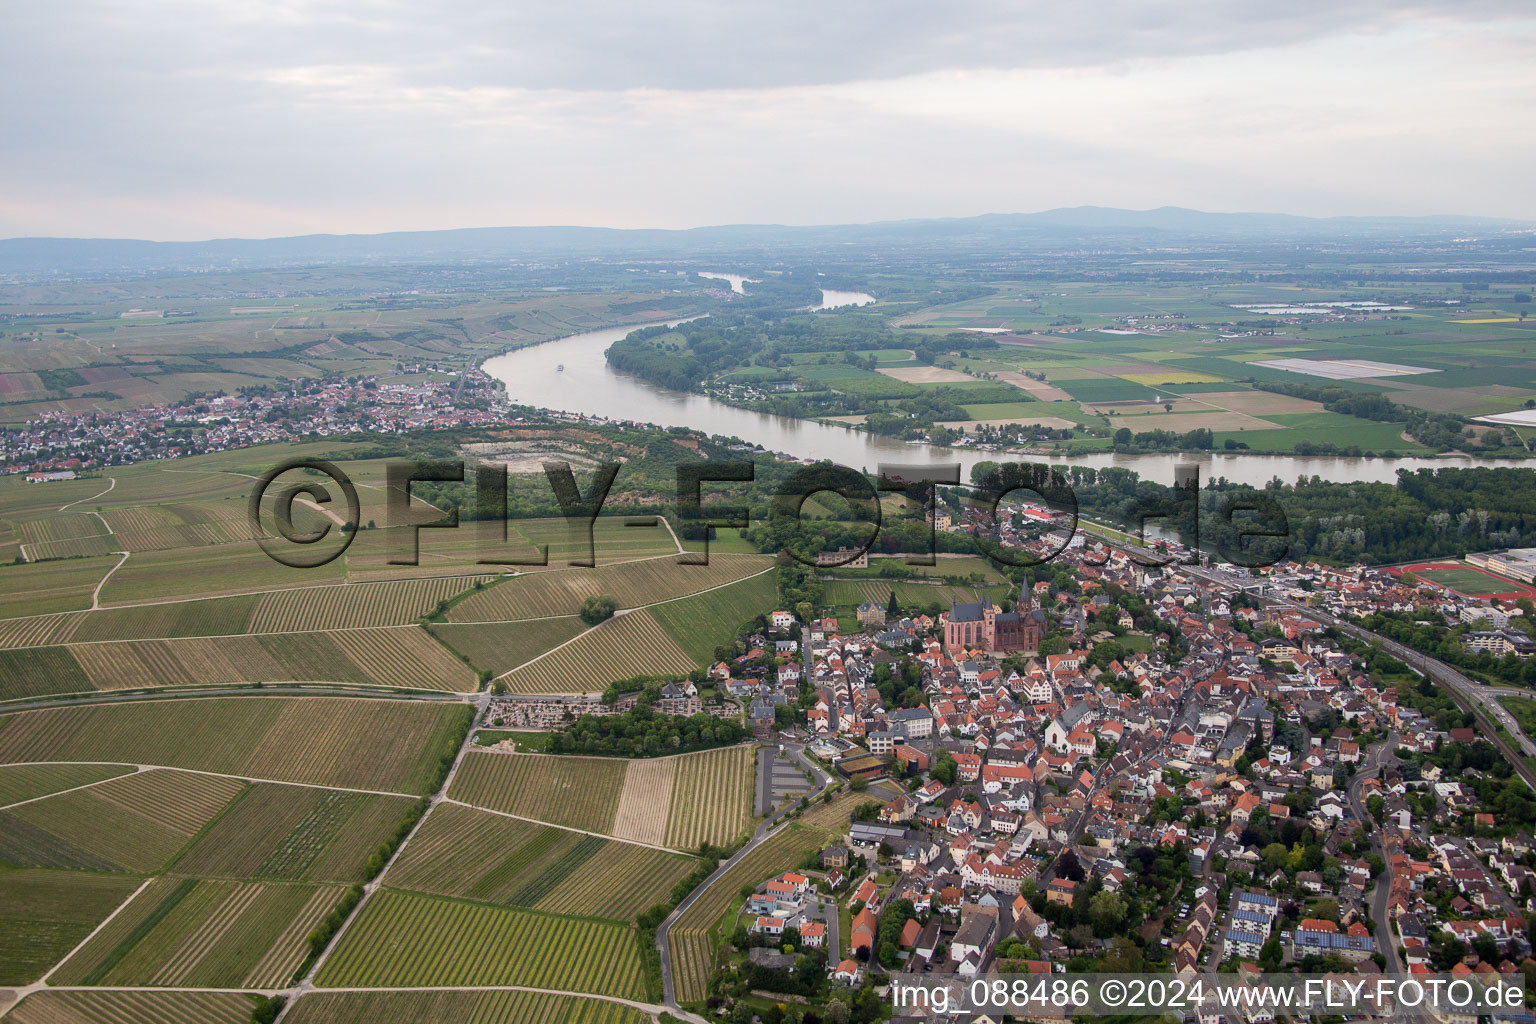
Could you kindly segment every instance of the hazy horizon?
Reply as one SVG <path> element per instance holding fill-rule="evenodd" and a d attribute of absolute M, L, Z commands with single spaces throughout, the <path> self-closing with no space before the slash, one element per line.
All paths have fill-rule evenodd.
<path fill-rule="evenodd" d="M 1525 171 L 1536 145 L 1521 129 L 1533 98 L 1536 10 L 1512 0 L 1268 4 L 1200 2 L 1160 11 L 1123 0 L 1090 11 L 983 2 L 944 11 L 913 3 L 702 9 L 680 4 L 639 10 L 602 0 L 537 9 L 463 0 L 434 7 L 429 18 L 398 0 L 122 5 L 82 0 L 11 11 L 0 78 L 16 101 L 0 112 L 0 126 L 12 144 L 0 166 L 0 236 L 138 238 L 170 241 L 427 230 L 484 225 L 595 225 L 670 229 L 726 224 L 846 224 L 1084 206 L 1261 211 L 1311 216 L 1452 214 L 1536 220 Z"/>

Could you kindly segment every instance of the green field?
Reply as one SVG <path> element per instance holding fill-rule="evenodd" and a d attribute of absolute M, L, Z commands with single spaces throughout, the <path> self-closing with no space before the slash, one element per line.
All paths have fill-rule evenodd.
<path fill-rule="evenodd" d="M 672 887 L 693 869 L 692 859 L 638 845 L 602 839 L 446 803 L 438 806 L 387 874 L 386 883 L 395 888 L 582 917 L 599 917 L 626 922 L 651 906 L 665 900 Z"/>
<path fill-rule="evenodd" d="M 171 866 L 172 873 L 212 878 L 255 879 L 344 883 L 363 881 L 367 858 L 393 835 L 415 802 L 411 798 L 381 796 L 302 787 L 258 783 L 250 786 Z"/>
<path fill-rule="evenodd" d="M 243 782 L 225 777 L 171 771 L 155 770 L 127 775 L 90 787 L 27 803 L 5 813 L 7 838 L 0 841 L 0 856 L 14 865 L 36 867 L 70 867 L 82 864 L 140 873 L 157 872 L 234 799 L 246 789 Z"/>
<path fill-rule="evenodd" d="M 1519 592 L 1524 589 L 1524 585 L 1496 577 L 1472 568 L 1436 569 L 1414 571 L 1413 575 L 1469 596 Z"/>
<path fill-rule="evenodd" d="M 26 985 L 38 979 L 96 927 L 139 887 L 140 881 L 122 876 L 39 870 L 0 870 L 0 985 Z"/>
<path fill-rule="evenodd" d="M 762 573 L 748 579 L 705 593 L 653 606 L 648 610 L 689 658 L 702 667 L 714 661 L 716 647 L 731 644 L 740 629 L 757 616 L 772 613 L 778 596 L 773 573 Z"/>
<path fill-rule="evenodd" d="M 342 894 L 341 887 L 162 878 L 153 882 L 60 967 L 55 977 L 61 984 L 121 986 L 178 986 L 216 988 L 268 988 L 284 986 L 308 953 L 306 936 Z"/>
<path fill-rule="evenodd" d="M 379 987 L 517 985 L 561 991 L 606 994 L 641 1000 L 645 992 L 638 932 L 626 925 L 417 895 L 384 888 L 369 901 L 316 977 L 321 987 Z"/>
<path fill-rule="evenodd" d="M 505 673 L 575 637 L 588 628 L 578 616 L 563 617 L 487 623 L 436 623 L 428 627 L 433 634 L 453 650 L 466 657 L 475 668 L 490 671 L 497 675 Z"/>
<path fill-rule="evenodd" d="M 442 992 L 342 993 L 312 993 L 301 998 L 285 1020 L 293 1024 L 376 1024 L 387 1021 L 407 1021 L 413 1024 L 616 1024 L 648 1024 L 650 1017 L 628 1006 L 599 999 L 548 993 L 497 992 Z"/>
<path fill-rule="evenodd" d="M 133 769 L 123 766 L 99 765 L 0 765 L 0 808 L 65 790 L 87 785 L 125 774 Z"/>
<path fill-rule="evenodd" d="M 464 757 L 448 795 L 465 803 L 559 825 L 607 834 L 612 828 L 623 786 L 627 762 L 612 759 L 555 757 L 471 751 Z"/>
<path fill-rule="evenodd" d="M 248 1024 L 255 1005 L 251 998 L 239 993 L 128 991 L 93 992 L 89 991 L 40 991 L 29 996 L 8 1015 L 11 1024 L 184 1024 Z"/>
<path fill-rule="evenodd" d="M 91 761 L 122 764 L 152 764 L 279 781 L 424 794 L 436 776 L 439 759 L 453 750 L 471 715 L 468 705 L 355 699 L 252 697 L 100 705 L 24 712 L 0 720 L 0 764 L 42 761 Z"/>

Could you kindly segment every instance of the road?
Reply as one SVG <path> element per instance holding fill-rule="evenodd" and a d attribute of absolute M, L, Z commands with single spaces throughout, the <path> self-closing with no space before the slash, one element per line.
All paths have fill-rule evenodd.
<path fill-rule="evenodd" d="M 1352 778 L 1348 787 L 1347 794 L 1352 813 L 1370 835 L 1374 847 L 1386 863 L 1386 869 L 1377 877 L 1371 896 L 1371 915 L 1374 922 L 1377 945 L 1386 959 L 1385 972 L 1390 975 L 1403 974 L 1403 967 L 1393 939 L 1388 904 L 1393 881 L 1389 852 L 1382 843 L 1380 829 L 1373 828 L 1361 795 L 1364 781 L 1376 776 L 1395 761 L 1396 733 L 1390 731 L 1385 740 L 1371 748 L 1366 760 Z"/>
<path fill-rule="evenodd" d="M 771 820 L 762 823 L 748 842 L 713 872 L 671 912 L 658 928 L 656 938 L 663 984 L 663 1000 L 668 1012 L 674 1015 L 686 1015 L 676 1002 L 675 987 L 670 960 L 669 936 L 671 928 L 696 900 L 726 873 L 753 850 L 788 826 L 794 819 L 787 819 L 774 826 Z M 803 746 L 796 744 L 786 744 L 784 748 L 812 773 L 818 788 L 808 796 L 813 802 L 823 794 L 831 783 L 830 777 L 805 756 Z"/>

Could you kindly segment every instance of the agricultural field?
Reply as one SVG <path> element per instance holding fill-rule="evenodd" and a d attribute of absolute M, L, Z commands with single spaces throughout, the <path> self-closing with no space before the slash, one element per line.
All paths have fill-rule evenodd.
<path fill-rule="evenodd" d="M 334 375 L 392 375 L 398 363 L 437 362 L 449 351 L 464 359 L 482 359 L 510 348 L 619 323 L 642 323 L 658 314 L 636 293 L 510 295 L 489 301 L 480 296 L 462 296 L 450 304 L 392 305 L 387 326 L 378 324 L 379 306 L 316 295 L 277 305 L 232 305 L 229 297 L 177 277 L 176 300 L 196 315 L 184 318 L 118 318 L 120 299 L 78 292 L 64 314 L 51 320 L 48 346 L 30 346 L 7 341 L 1 350 L 6 371 L 0 378 L 8 422 L 52 411 L 120 410 L 145 405 L 178 402 L 195 393 L 236 393 L 243 387 L 272 385 L 290 379 Z M 390 288 L 387 275 L 340 273 L 317 285 L 336 294 Z M 265 273 L 247 279 L 258 289 L 292 287 Z M 201 465 L 218 467 L 232 464 L 229 452 L 203 458 Z M 85 487 L 54 503 L 95 494 L 103 484 Z M 163 304 L 173 300 L 157 295 L 145 300 Z M 30 301 L 50 301 L 29 290 Z"/>
<path fill-rule="evenodd" d="M 287 682 L 327 683 L 352 686 L 473 692 L 480 685 L 477 674 L 418 625 L 323 632 L 96 642 L 0 650 L 0 699 L 21 699 L 42 694 Z"/>
<path fill-rule="evenodd" d="M 607 563 L 650 557 L 675 552 L 678 545 L 665 525 L 643 526 L 629 526 L 623 517 L 599 516 L 593 525 L 591 552 L 599 567 Z M 517 519 L 510 524 L 527 546 L 528 552 L 543 551 L 547 546 L 549 563 L 553 567 L 588 555 L 585 531 L 578 531 L 574 536 L 568 523 L 563 519 Z"/>
<path fill-rule="evenodd" d="M 111 536 L 104 520 L 90 512 L 54 511 L 37 517 L 17 518 L 12 521 L 19 546 L 17 553 L 34 562 L 104 555 L 123 548 Z"/>
<path fill-rule="evenodd" d="M 42 646 L 65 642 L 88 612 L 78 611 L 35 616 L 26 616 L 4 619 L 0 619 L 0 649 L 29 646 Z"/>
<path fill-rule="evenodd" d="M 340 897 L 344 889 L 275 883 L 163 878 L 152 881 L 105 927 L 100 930 L 57 970 L 51 980 L 60 985 L 236 987 L 265 988 L 284 987 L 308 954 L 307 935 Z"/>
<path fill-rule="evenodd" d="M 255 594 L 227 598 L 99 609 L 78 616 L 74 627 L 54 642 L 81 642 L 219 636 L 246 632 L 256 600 Z"/>
<path fill-rule="evenodd" d="M 102 556 L 59 561 L 0 566 L 0 619 L 37 615 L 90 608 L 93 590 L 119 561 L 119 556 Z"/>
<path fill-rule="evenodd" d="M 125 766 L 78 764 L 59 765 L 16 765 L 0 766 L 0 810 L 23 801 L 33 800 L 55 793 L 100 782 L 132 772 L 132 768 Z"/>
<path fill-rule="evenodd" d="M 294 630 L 347 629 L 408 624 L 426 616 L 444 602 L 491 578 L 465 576 L 295 589 L 265 593 L 258 599 L 250 627 L 250 632 L 281 632 Z"/>
<path fill-rule="evenodd" d="M 24 870 L 0 870 L 0 985 L 25 985 L 37 980 L 115 910 L 140 886 L 139 880 L 117 875 L 28 869 Z"/>
<path fill-rule="evenodd" d="M 126 775 L 93 786 L 22 804 L 0 814 L 7 838 L 0 839 L 0 858 L 18 866 L 64 868 L 81 866 L 149 874 L 160 869 L 230 802 L 243 792 L 246 784 L 226 777 L 155 769 Z"/>
<path fill-rule="evenodd" d="M 202 637 L 345 630 L 410 625 L 437 609 L 439 605 L 491 578 L 469 576 L 326 586 L 303 586 L 220 598 L 172 601 L 165 600 L 72 613 L 0 619 L 0 648 L 55 644 Z"/>
<path fill-rule="evenodd" d="M 343 582 L 344 572 L 341 558 L 314 569 L 295 569 L 274 561 L 253 541 L 133 553 L 101 588 L 100 601 L 103 606 L 232 595 Z M 119 560 L 113 556 L 104 560 L 102 575 Z M 89 588 L 84 602 L 76 607 L 89 607 Z M 61 609 L 37 608 L 35 612 Z"/>
<path fill-rule="evenodd" d="M 615 599 L 620 608 L 636 608 L 722 586 L 771 567 L 771 561 L 763 555 L 712 555 L 709 565 L 679 564 L 674 557 L 658 557 L 600 566 L 595 569 L 573 568 L 537 572 L 504 579 L 456 604 L 448 613 L 449 622 L 485 622 L 576 615 L 586 597 L 606 595 Z"/>
<path fill-rule="evenodd" d="M 826 581 L 824 603 L 829 607 L 849 610 L 849 614 L 867 600 L 886 608 L 893 591 L 902 609 L 924 609 L 935 603 L 946 612 L 952 603 L 965 603 L 978 600 L 983 593 L 995 600 L 1008 594 L 1009 588 L 995 585 L 982 589 L 960 586 L 936 585 L 910 581 L 844 580 L 833 579 Z"/>
<path fill-rule="evenodd" d="M 643 999 L 645 991 L 638 931 L 626 925 L 412 894 L 383 888 L 368 902 L 316 976 L 319 987 L 383 987 L 511 985 Z"/>
<path fill-rule="evenodd" d="M 212 878 L 347 883 L 363 881 L 368 857 L 392 836 L 416 801 L 406 797 L 382 796 L 296 786 L 254 783 L 169 867 L 172 874 Z"/>
<path fill-rule="evenodd" d="M 666 897 L 670 891 L 693 867 L 692 859 L 630 843 L 603 839 L 481 811 L 452 803 L 438 804 L 386 875 L 385 882 L 389 887 L 581 917 L 597 917 L 626 922 Z"/>
<path fill-rule="evenodd" d="M 553 824 L 610 835 L 624 783 L 628 762 L 616 759 L 559 757 L 478 751 L 471 750 L 464 757 L 447 796 L 464 803 Z"/>
<path fill-rule="evenodd" d="M 250 696 L 99 705 L 20 712 L 0 720 L 0 764 L 58 761 L 148 764 L 276 781 L 425 795 L 437 773 L 439 759 L 454 752 L 472 714 L 468 704 L 414 701 Z"/>
<path fill-rule="evenodd" d="M 700 666 L 713 663 L 717 646 L 731 644 L 743 626 L 759 615 L 766 615 L 774 610 L 777 598 L 776 581 L 773 573 L 763 573 L 709 592 L 651 606 L 647 610 L 687 656 Z"/>
<path fill-rule="evenodd" d="M 1074 283 L 1042 295 L 1029 285 L 1004 285 L 998 295 L 917 312 L 900 322 L 936 331 L 985 330 L 996 335 L 998 347 L 940 359 L 940 364 L 975 375 L 989 374 L 1039 394 L 1039 387 L 1059 388 L 1079 405 L 1080 423 L 1102 413 L 1129 418 L 1122 424 L 1136 430 L 1187 430 L 1204 424 L 1134 414 L 1155 411 L 1178 396 L 1179 413 L 1204 409 L 1219 446 L 1231 438 L 1256 451 L 1291 452 L 1297 444 L 1331 443 L 1410 454 L 1426 450 L 1401 436 L 1402 425 L 1346 416 L 1331 421 L 1340 428 L 1326 437 L 1321 404 L 1264 407 L 1275 394 L 1254 389 L 1256 384 L 1335 386 L 1359 393 L 1379 394 L 1407 407 L 1476 417 L 1514 410 L 1536 395 L 1536 375 L 1525 354 L 1536 323 L 1495 315 L 1470 315 L 1483 300 L 1464 297 L 1455 307 L 1403 305 L 1400 309 L 1350 310 L 1336 305 L 1342 293 L 1319 287 L 1279 288 L 1263 284 L 1222 286 L 1205 289 Z M 1090 451 L 1099 439 L 1079 437 L 1065 446 Z M 1044 375 L 1045 383 L 1021 378 L 1024 370 Z"/>
<path fill-rule="evenodd" d="M 577 616 L 488 623 L 433 623 L 427 627 L 432 634 L 454 651 L 466 657 L 475 668 L 499 675 L 506 673 L 577 636 L 589 627 Z"/>
<path fill-rule="evenodd" d="M 521 666 L 499 678 L 510 694 L 590 693 L 603 691 L 612 681 L 643 675 L 683 675 L 700 666 L 667 633 L 648 609 L 637 609 L 614 617 L 585 632 L 573 641 Z"/>
<path fill-rule="evenodd" d="M 471 751 L 464 759 L 448 796 L 454 800 L 535 820 L 678 850 L 692 850 L 705 841 L 721 845 L 739 836 L 752 823 L 755 747 L 744 745 L 662 758 L 634 760 Z"/>
<path fill-rule="evenodd" d="M 676 775 L 668 807 L 665 844 L 676 849 L 694 849 L 706 841 L 718 846 L 730 842 L 750 827 L 753 817 L 756 770 L 756 748 L 749 744 L 662 759 L 677 763 Z M 632 778 L 626 785 L 625 798 L 635 783 Z"/>
<path fill-rule="evenodd" d="M 234 543 L 251 539 L 253 533 L 245 502 L 227 498 L 216 502 L 143 505 L 106 509 L 98 515 L 110 532 L 115 549 L 140 552 Z"/>
<path fill-rule="evenodd" d="M 437 991 L 433 992 L 319 992 L 303 995 L 285 1019 L 290 1024 L 376 1024 L 387 1021 L 408 1021 L 412 1024 L 611 1024 L 649 1024 L 651 1017 L 629 1006 L 600 999 L 550 993 Z"/>
<path fill-rule="evenodd" d="M 7 1020 L 13 1024 L 248 1024 L 255 1003 L 244 994 L 219 992 L 93 991 L 45 991 L 31 994 L 8 1015 Z"/>

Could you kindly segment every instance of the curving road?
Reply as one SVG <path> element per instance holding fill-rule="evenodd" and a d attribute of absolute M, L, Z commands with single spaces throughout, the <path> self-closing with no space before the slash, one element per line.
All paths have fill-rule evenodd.
<path fill-rule="evenodd" d="M 788 817 L 774 826 L 771 819 L 762 823 L 748 842 L 714 871 L 670 913 L 658 927 L 656 938 L 663 984 L 663 1001 L 668 1013 L 694 1020 L 698 1018 L 686 1012 L 677 1004 L 669 952 L 669 938 L 671 928 L 702 894 L 712 886 L 728 871 L 752 851 L 790 825 L 796 819 Z M 832 780 L 816 765 L 805 756 L 803 745 L 787 743 L 784 748 L 812 773 L 818 784 L 816 791 L 807 796 L 813 802 L 824 794 Z"/>
<path fill-rule="evenodd" d="M 1392 730 L 1382 742 L 1370 748 L 1366 760 L 1351 779 L 1347 791 L 1351 812 L 1370 834 L 1373 847 L 1382 857 L 1387 866 L 1376 879 L 1371 898 L 1371 914 L 1376 926 L 1375 933 L 1376 942 L 1386 959 L 1386 974 L 1399 975 L 1403 973 L 1403 966 L 1393 939 L 1388 905 L 1393 879 L 1389 853 L 1382 843 L 1380 830 L 1372 827 L 1361 796 L 1364 781 L 1379 774 L 1395 761 L 1396 733 Z"/>

